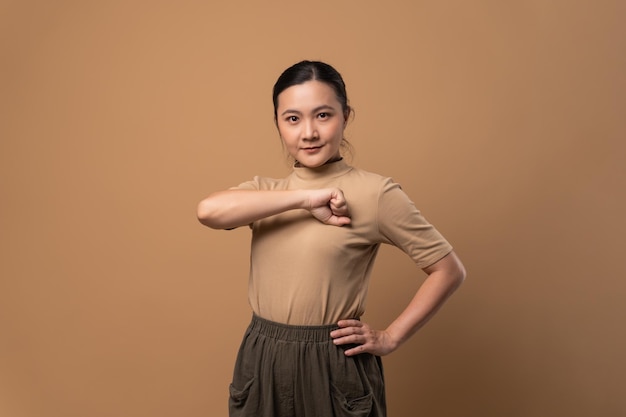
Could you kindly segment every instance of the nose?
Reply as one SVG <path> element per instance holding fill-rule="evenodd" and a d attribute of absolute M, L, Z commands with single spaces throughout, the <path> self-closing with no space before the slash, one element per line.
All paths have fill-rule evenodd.
<path fill-rule="evenodd" d="M 315 140 L 319 138 L 319 137 L 316 124 L 312 120 L 308 120 L 303 123 L 303 127 L 302 136 L 303 140 Z"/>

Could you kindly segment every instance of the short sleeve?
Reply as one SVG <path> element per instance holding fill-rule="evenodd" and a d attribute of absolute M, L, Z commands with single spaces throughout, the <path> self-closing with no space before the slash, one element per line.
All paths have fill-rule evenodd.
<path fill-rule="evenodd" d="M 433 264 L 444 257 L 452 251 L 452 247 L 439 231 L 425 219 L 415 205 L 397 183 L 388 178 L 381 189 L 379 197 L 377 218 L 379 232 L 382 236 L 384 242 L 394 245 L 409 255 L 419 268 L 424 268 Z"/>
<path fill-rule="evenodd" d="M 248 190 L 252 191 L 267 190 L 271 190 L 278 189 L 277 186 L 281 182 L 274 179 L 258 176 L 254 176 L 252 180 L 246 181 L 236 186 L 228 188 L 231 190 Z M 254 222 L 249 225 L 250 228 L 253 228 Z"/>

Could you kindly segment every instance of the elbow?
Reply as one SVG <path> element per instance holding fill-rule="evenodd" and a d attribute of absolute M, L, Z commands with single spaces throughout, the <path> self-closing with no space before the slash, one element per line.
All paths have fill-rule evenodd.
<path fill-rule="evenodd" d="M 207 199 L 205 199 L 198 204 L 197 211 L 197 218 L 200 223 L 204 225 L 213 229 L 222 229 L 224 228 L 219 221 L 220 217 L 216 210 L 213 204 Z"/>
<path fill-rule="evenodd" d="M 458 257 L 455 256 L 455 270 L 453 274 L 453 275 L 455 279 L 455 289 L 456 289 L 461 286 L 461 285 L 465 280 L 467 276 L 467 272 L 465 267 Z"/>
<path fill-rule="evenodd" d="M 465 267 L 463 263 L 456 253 L 454 251 L 450 254 L 453 255 L 450 257 L 452 262 L 454 272 L 460 282 L 464 281 L 467 275 L 467 273 Z"/>
<path fill-rule="evenodd" d="M 467 276 L 467 272 L 463 264 L 461 263 L 460 262 L 459 269 L 457 272 L 457 287 L 459 287 L 465 280 Z"/>
<path fill-rule="evenodd" d="M 224 193 L 219 192 L 210 195 L 199 203 L 197 207 L 197 217 L 200 223 L 212 229 L 227 230 L 233 229 L 245 224 L 240 219 L 241 216 L 238 213 L 238 205 L 234 203 L 232 199 L 224 197 Z"/>
<path fill-rule="evenodd" d="M 456 291 L 461 285 L 465 280 L 467 276 L 467 272 L 465 266 L 459 258 L 454 251 L 447 256 L 442 260 L 443 262 L 442 266 L 448 278 L 452 291 Z"/>

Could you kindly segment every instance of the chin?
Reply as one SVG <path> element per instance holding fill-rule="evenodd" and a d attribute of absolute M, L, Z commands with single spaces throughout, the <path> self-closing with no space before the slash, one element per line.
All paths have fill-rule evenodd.
<path fill-rule="evenodd" d="M 300 158 L 295 158 L 301 165 L 306 167 L 313 168 L 319 167 L 328 163 L 336 160 L 341 159 L 341 156 L 335 155 L 303 155 L 303 158 L 299 159 Z"/>
<path fill-rule="evenodd" d="M 298 161 L 298 164 L 303 167 L 310 168 L 316 168 L 320 166 L 324 165 L 324 163 L 311 163 L 306 161 L 302 162 L 303 161 Z"/>
<path fill-rule="evenodd" d="M 306 156 L 303 158 L 296 158 L 300 165 L 311 168 L 315 168 L 324 165 L 327 161 L 329 159 L 324 158 L 312 157 L 306 157 Z"/>

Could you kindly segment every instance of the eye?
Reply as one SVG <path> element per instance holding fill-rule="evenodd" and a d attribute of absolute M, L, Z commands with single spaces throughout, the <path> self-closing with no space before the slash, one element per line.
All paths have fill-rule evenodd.
<path fill-rule="evenodd" d="M 318 114 L 318 118 L 322 119 L 326 119 L 330 117 L 331 115 L 329 113 L 325 112 L 322 112 Z"/>
<path fill-rule="evenodd" d="M 289 123 L 294 123 L 298 122 L 299 118 L 298 116 L 294 115 L 290 115 L 285 118 L 285 120 Z"/>

